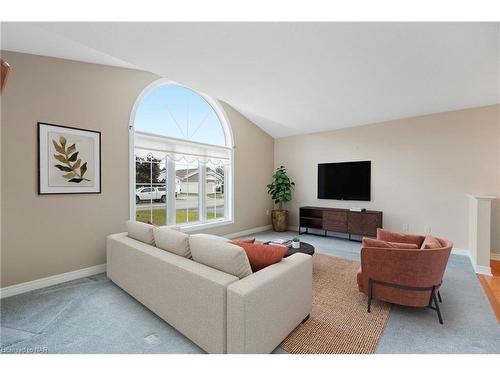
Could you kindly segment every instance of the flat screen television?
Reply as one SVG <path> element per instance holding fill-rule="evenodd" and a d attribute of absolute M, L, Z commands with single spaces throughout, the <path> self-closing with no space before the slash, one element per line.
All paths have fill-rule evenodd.
<path fill-rule="evenodd" d="M 359 201 L 370 201 L 371 197 L 371 161 L 358 161 L 356 162 L 322 163 L 318 165 L 318 199 L 354 200 Z"/>

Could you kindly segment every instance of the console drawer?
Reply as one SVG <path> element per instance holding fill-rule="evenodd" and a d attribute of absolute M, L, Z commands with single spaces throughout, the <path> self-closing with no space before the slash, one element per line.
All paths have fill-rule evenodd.
<path fill-rule="evenodd" d="M 348 227 L 347 212 L 332 211 L 325 210 L 323 213 L 323 229 L 325 230 L 337 232 L 347 232 Z"/>
<path fill-rule="evenodd" d="M 348 232 L 351 234 L 369 236 L 375 237 L 377 232 L 377 228 L 382 227 L 381 219 L 381 215 L 379 213 L 353 212 L 349 212 L 348 219 Z"/>

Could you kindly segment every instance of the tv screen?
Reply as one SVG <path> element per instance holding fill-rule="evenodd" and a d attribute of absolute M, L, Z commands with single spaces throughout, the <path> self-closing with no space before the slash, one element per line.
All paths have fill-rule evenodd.
<path fill-rule="evenodd" d="M 371 161 L 360 161 L 356 162 L 351 162 L 329 163 L 318 164 L 318 199 L 356 200 L 359 201 L 370 201 L 371 197 Z"/>

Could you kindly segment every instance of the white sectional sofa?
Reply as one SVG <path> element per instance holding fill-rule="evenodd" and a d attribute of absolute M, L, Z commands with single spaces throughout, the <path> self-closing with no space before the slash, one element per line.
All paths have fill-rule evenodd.
<path fill-rule="evenodd" d="M 304 254 L 295 254 L 254 273 L 243 271 L 244 277 L 234 276 L 241 273 L 245 261 L 238 252 L 241 248 L 214 237 L 205 238 L 196 235 L 175 244 L 181 244 L 182 256 L 143 242 L 145 238 L 139 237 L 141 241 L 132 238 L 126 233 L 110 235 L 107 239 L 107 274 L 111 280 L 203 349 L 209 353 L 271 353 L 287 335 L 309 315 L 312 304 L 312 257 Z M 204 260 L 211 255 L 227 254 L 229 263 L 219 266 L 221 259 Z M 199 257 L 198 253 L 205 252 L 202 264 L 191 258 L 191 250 L 195 259 Z M 185 247 L 186 243 L 192 247 L 189 252 Z M 162 244 L 168 243 L 163 236 Z M 226 269 L 233 274 L 221 270 Z"/>

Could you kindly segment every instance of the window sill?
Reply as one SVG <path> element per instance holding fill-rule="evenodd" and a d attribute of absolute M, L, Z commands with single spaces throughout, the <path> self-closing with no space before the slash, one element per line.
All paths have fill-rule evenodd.
<path fill-rule="evenodd" d="M 187 233 L 200 230 L 213 228 L 232 224 L 235 222 L 231 219 L 223 219 L 221 220 L 215 220 L 203 223 L 198 223 L 190 225 L 181 225 L 179 226 L 183 232 L 187 232 Z"/>

